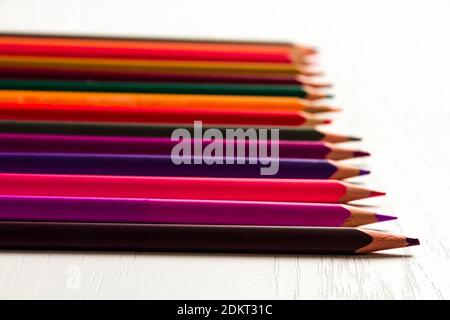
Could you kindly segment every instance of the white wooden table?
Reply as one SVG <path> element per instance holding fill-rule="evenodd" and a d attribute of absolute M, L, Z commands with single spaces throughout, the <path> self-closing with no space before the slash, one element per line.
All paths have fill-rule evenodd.
<path fill-rule="evenodd" d="M 215 1 L 148 1 L 50 1 L 0 0 L 0 30 L 8 31 L 96 33 L 150 35 L 258 38 L 281 38 L 318 45 L 321 49 L 320 65 L 335 84 L 336 102 L 346 110 L 336 117 L 335 130 L 363 136 L 365 141 L 359 145 L 372 152 L 373 158 L 354 162 L 374 170 L 372 175 L 359 181 L 389 192 L 386 198 L 362 202 L 374 206 L 385 213 L 399 215 L 399 221 L 374 226 L 390 231 L 419 237 L 423 245 L 407 250 L 395 250 L 382 254 L 352 257 L 309 256 L 289 257 L 246 255 L 135 254 L 0 252 L 0 298 L 51 298 L 100 299 L 118 298 L 187 299 L 207 298 L 316 299 L 399 299 L 450 298 L 450 213 L 447 202 L 450 191 L 450 36 L 450 1 L 363 1 L 359 0 L 329 1 L 244 1 L 230 0 L 219 3 Z"/>

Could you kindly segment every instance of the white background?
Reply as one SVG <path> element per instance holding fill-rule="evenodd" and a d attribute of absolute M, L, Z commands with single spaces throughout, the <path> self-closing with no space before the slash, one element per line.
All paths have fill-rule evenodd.
<path fill-rule="evenodd" d="M 360 135 L 365 139 L 359 146 L 372 152 L 373 158 L 353 162 L 373 169 L 373 174 L 359 181 L 388 192 L 388 197 L 364 202 L 379 207 L 382 212 L 399 216 L 399 221 L 373 226 L 381 229 L 419 237 L 423 245 L 407 250 L 396 250 L 389 253 L 352 257 L 306 256 L 292 257 L 241 255 L 57 253 L 0 252 L 0 298 L 66 298 L 85 299 L 124 298 L 215 298 L 313 299 L 382 298 L 393 299 L 450 298 L 450 243 L 449 234 L 450 212 L 447 199 L 450 195 L 450 142 L 450 1 L 364 1 L 358 0 L 256 1 L 131 1 L 48 1 L 0 0 L 0 30 L 40 32 L 106 33 L 110 34 L 239 38 L 283 39 L 316 45 L 321 48 L 320 66 L 335 85 L 336 103 L 346 111 L 336 117 L 335 131 Z"/>

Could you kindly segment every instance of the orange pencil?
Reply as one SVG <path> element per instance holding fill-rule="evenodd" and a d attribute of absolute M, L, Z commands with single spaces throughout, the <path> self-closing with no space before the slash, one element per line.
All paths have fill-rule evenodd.
<path fill-rule="evenodd" d="M 180 94 L 181 95 L 168 94 L 114 93 L 86 92 L 44 91 L 26 91 L 6 90 L 0 92 L 0 103 L 5 104 L 9 103 L 16 104 L 27 104 L 66 105 L 81 105 L 119 107 L 137 107 L 148 108 L 155 107 L 204 109 L 209 110 L 220 109 L 227 110 L 231 109 L 236 110 L 264 110 L 268 111 L 285 110 L 291 110 L 304 111 L 312 113 L 335 111 L 339 109 L 326 105 L 315 104 L 309 101 L 293 97 L 270 97 L 248 96 L 196 95 Z"/>

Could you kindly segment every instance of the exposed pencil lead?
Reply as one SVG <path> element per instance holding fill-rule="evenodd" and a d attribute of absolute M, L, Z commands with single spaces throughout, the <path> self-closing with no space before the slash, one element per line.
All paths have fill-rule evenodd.
<path fill-rule="evenodd" d="M 354 157 L 361 157 L 370 156 L 370 153 L 369 152 L 361 151 L 357 150 L 359 151 L 355 151 L 353 154 Z"/>
<path fill-rule="evenodd" d="M 362 138 L 353 136 L 349 136 L 347 137 L 349 141 L 362 141 Z"/>
<path fill-rule="evenodd" d="M 370 197 L 372 197 L 383 196 L 387 194 L 384 192 L 375 191 L 371 191 L 370 195 L 368 196 Z"/>
<path fill-rule="evenodd" d="M 359 175 L 362 176 L 362 175 L 366 175 L 370 174 L 370 171 L 369 170 L 361 169 L 360 170 Z"/>
<path fill-rule="evenodd" d="M 394 216 L 380 214 L 376 214 L 375 216 L 378 221 L 378 222 L 382 222 L 386 221 L 395 220 L 398 218 Z"/>
<path fill-rule="evenodd" d="M 406 242 L 408 243 L 408 246 L 413 246 L 420 245 L 420 243 L 419 239 L 415 238 L 406 238 Z"/>

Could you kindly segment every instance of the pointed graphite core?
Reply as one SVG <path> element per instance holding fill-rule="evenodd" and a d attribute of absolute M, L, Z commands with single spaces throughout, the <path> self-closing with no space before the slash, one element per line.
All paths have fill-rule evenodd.
<path fill-rule="evenodd" d="M 376 214 L 375 216 L 377 220 L 377 221 L 381 222 L 386 221 L 395 220 L 398 218 L 394 216 L 385 215 L 381 214 Z"/>
<path fill-rule="evenodd" d="M 356 157 L 361 157 L 370 156 L 370 153 L 365 151 L 361 151 L 357 150 L 358 151 L 354 151 L 353 156 Z"/>
<path fill-rule="evenodd" d="M 406 242 L 408 243 L 408 246 L 413 246 L 420 245 L 420 243 L 419 239 L 415 238 L 406 238 Z"/>
<path fill-rule="evenodd" d="M 360 170 L 359 175 L 362 176 L 362 175 L 366 175 L 370 174 L 370 171 L 369 170 L 361 169 Z"/>
<path fill-rule="evenodd" d="M 369 197 L 374 197 L 387 195 L 386 194 L 385 192 L 375 191 L 371 191 Z"/>

